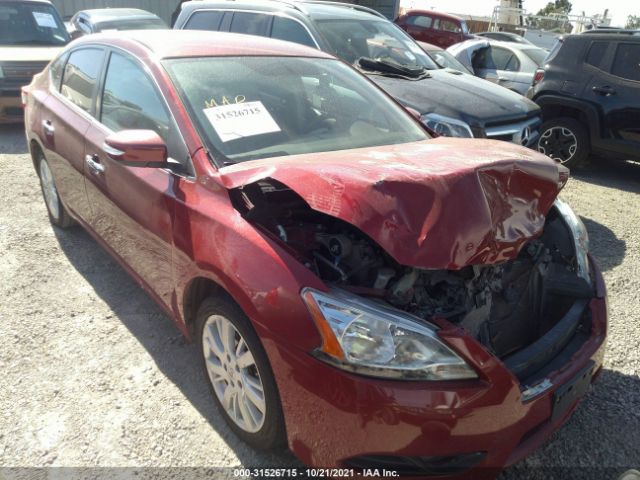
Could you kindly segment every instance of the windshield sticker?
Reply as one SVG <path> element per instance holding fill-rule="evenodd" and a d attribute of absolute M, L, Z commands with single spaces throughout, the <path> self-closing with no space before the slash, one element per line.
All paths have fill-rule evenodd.
<path fill-rule="evenodd" d="M 234 97 L 228 97 L 224 95 L 217 100 L 213 97 L 209 100 L 205 100 L 205 104 L 206 108 L 210 108 L 219 106 L 224 105 L 228 105 L 244 103 L 246 102 L 246 97 L 243 95 L 237 95 Z"/>
<path fill-rule="evenodd" d="M 281 132 L 280 128 L 271 115 L 260 101 L 255 101 L 251 102 L 217 106 L 204 109 L 203 112 L 206 116 L 223 143 L 236 139 L 268 133 Z"/>
<path fill-rule="evenodd" d="M 36 22 L 39 27 L 52 28 L 57 29 L 58 27 L 54 18 L 52 14 L 47 13 L 43 12 L 37 12 L 33 11 L 32 14 Z"/>

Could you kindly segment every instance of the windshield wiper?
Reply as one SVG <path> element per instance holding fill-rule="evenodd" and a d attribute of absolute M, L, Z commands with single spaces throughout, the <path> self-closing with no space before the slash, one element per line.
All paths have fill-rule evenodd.
<path fill-rule="evenodd" d="M 401 64 L 393 60 L 384 58 L 376 58 L 362 57 L 357 61 L 357 65 L 361 69 L 370 72 L 374 72 L 380 74 L 404 78 L 412 80 L 418 80 L 432 77 L 424 66 L 410 66 Z"/>

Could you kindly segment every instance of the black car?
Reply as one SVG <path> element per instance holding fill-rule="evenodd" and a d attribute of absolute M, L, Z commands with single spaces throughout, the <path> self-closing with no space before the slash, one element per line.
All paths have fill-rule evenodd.
<path fill-rule="evenodd" d="M 540 105 L 543 111 L 544 123 L 541 130 L 539 150 L 570 167 L 575 167 L 585 160 L 591 151 L 607 158 L 640 159 L 640 36 L 616 33 L 591 33 L 567 36 L 559 41 L 546 59 L 544 68 L 536 72 L 533 85 L 527 96 Z"/>
<path fill-rule="evenodd" d="M 164 29 L 168 28 L 167 24 L 160 18 L 154 14 L 144 10 L 132 8 L 106 8 L 102 9 L 91 9 L 78 11 L 70 20 L 73 30 L 71 35 L 75 38 L 84 34 L 97 33 L 110 30 L 131 30 Z"/>
<path fill-rule="evenodd" d="M 265 36 L 307 45 L 335 55 L 360 70 L 402 104 L 419 112 L 422 122 L 438 134 L 446 136 L 490 138 L 508 141 L 535 148 L 541 119 L 539 108 L 532 102 L 517 94 L 485 81 L 452 69 L 441 68 L 416 42 L 397 26 L 375 11 L 356 5 L 306 0 L 293 3 L 284 1 L 258 1 L 210 2 L 199 0 L 184 3 L 173 28 L 225 31 Z"/>

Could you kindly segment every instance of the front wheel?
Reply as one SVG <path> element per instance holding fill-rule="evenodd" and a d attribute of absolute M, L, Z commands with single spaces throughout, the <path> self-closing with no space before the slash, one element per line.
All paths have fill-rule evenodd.
<path fill-rule="evenodd" d="M 285 428 L 279 396 L 273 374 L 265 352 L 250 322 L 238 306 L 226 298 L 211 297 L 204 300 L 199 309 L 197 319 L 201 350 L 204 367 L 215 400 L 219 409 L 232 430 L 242 439 L 255 448 L 263 450 L 271 450 L 285 445 Z"/>
<path fill-rule="evenodd" d="M 538 143 L 538 150 L 567 167 L 572 168 L 577 167 L 586 160 L 590 152 L 590 145 L 589 136 L 587 130 L 578 120 L 567 117 L 561 117 L 548 120 L 540 128 L 541 134 Z"/>
<path fill-rule="evenodd" d="M 74 222 L 62 203 L 49 165 L 44 155 L 40 153 L 38 157 L 37 165 L 41 188 L 51 223 L 56 226 L 64 229 L 72 226 Z"/>

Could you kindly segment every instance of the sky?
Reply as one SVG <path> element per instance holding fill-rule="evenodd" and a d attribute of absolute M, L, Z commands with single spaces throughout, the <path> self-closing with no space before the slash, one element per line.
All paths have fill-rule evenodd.
<path fill-rule="evenodd" d="M 609 8 L 609 15 L 612 19 L 612 26 L 624 26 L 628 15 L 640 15 L 640 3 L 636 0 L 571 0 L 573 7 L 571 14 L 580 14 L 584 11 L 586 15 L 602 14 L 605 8 Z M 401 0 L 401 5 L 408 8 L 414 8 L 433 9 L 445 12 L 465 14 L 491 16 L 494 6 L 498 5 L 498 0 Z M 535 13 L 546 5 L 549 0 L 524 0 L 524 8 L 530 13 Z"/>

